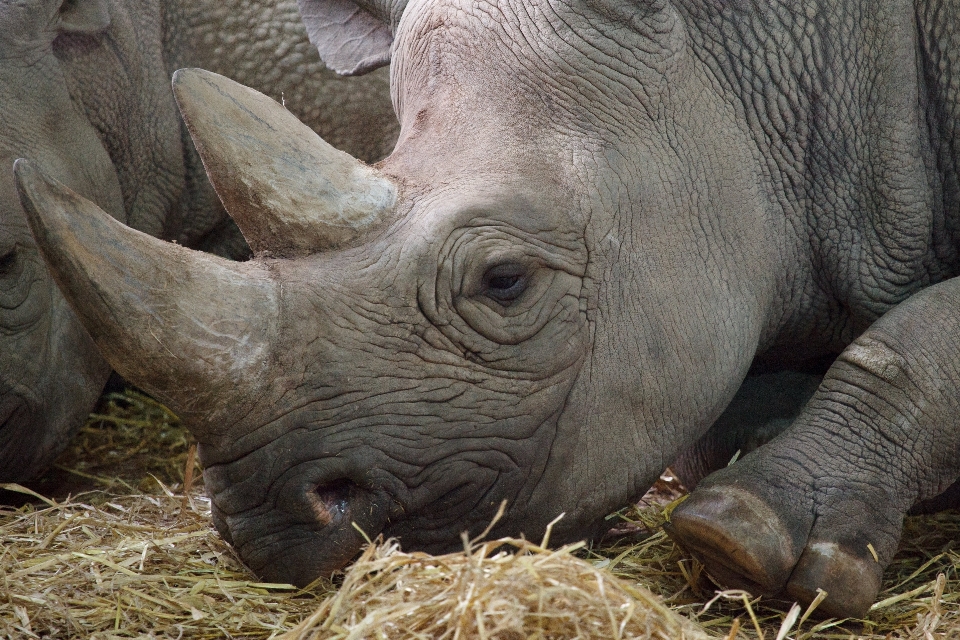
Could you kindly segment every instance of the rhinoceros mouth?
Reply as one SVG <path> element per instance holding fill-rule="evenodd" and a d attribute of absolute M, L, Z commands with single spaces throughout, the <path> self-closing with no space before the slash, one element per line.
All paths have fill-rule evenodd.
<path fill-rule="evenodd" d="M 44 415 L 42 403 L 37 395 L 20 384 L 9 386 L 0 384 L 0 449 L 5 441 L 12 437 L 11 433 L 27 427 L 31 422 Z M 28 434 L 20 430 L 18 437 L 21 438 Z M 41 432 L 40 428 L 36 430 L 37 434 Z"/>

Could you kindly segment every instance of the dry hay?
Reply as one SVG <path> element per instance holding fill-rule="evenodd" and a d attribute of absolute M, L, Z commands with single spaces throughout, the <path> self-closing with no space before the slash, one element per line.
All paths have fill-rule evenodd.
<path fill-rule="evenodd" d="M 161 493 L 156 478 L 168 485 L 182 483 L 186 460 L 192 438 L 170 411 L 151 398 L 132 390 L 121 393 L 110 393 L 105 395 L 69 447 L 56 461 L 52 469 L 29 487 L 44 495 L 64 496 L 96 489 L 116 494 Z"/>
<path fill-rule="evenodd" d="M 370 547 L 334 584 L 323 582 L 304 590 L 258 582 L 211 528 L 208 503 L 196 487 L 183 498 L 190 441 L 174 417 L 150 399 L 130 392 L 108 397 L 50 476 L 30 486 L 48 497 L 43 501 L 18 491 L 2 496 L 9 505 L 0 509 L 0 637 L 23 638 L 274 638 L 290 632 L 285 638 L 567 638 L 615 638 L 622 628 L 622 637 L 689 637 L 789 639 L 828 638 L 960 638 L 960 554 L 952 548 L 960 536 L 960 517 L 955 512 L 907 519 L 901 549 L 887 573 L 881 598 L 864 621 L 820 620 L 786 602 L 753 598 L 741 592 L 721 592 L 692 560 L 683 556 L 658 528 L 663 516 L 662 503 L 677 495 L 671 482 L 659 482 L 656 504 L 638 506 L 610 516 L 621 519 L 618 535 L 593 546 L 550 551 L 519 539 L 468 543 L 469 552 L 437 557 L 402 552 L 393 541 Z"/>
<path fill-rule="evenodd" d="M 0 598 L 0 637 L 117 638 L 142 637 L 179 638 L 266 637 L 288 628 L 317 606 L 317 592 L 304 599 L 288 585 L 260 584 L 237 560 L 228 546 L 211 530 L 208 503 L 198 495 L 185 502 L 173 494 L 158 496 L 142 495 L 111 498 L 97 507 L 80 501 L 60 503 L 49 502 L 44 508 L 24 507 L 14 513 L 0 512 L 3 553 L 0 557 L 0 572 L 5 598 Z"/>
<path fill-rule="evenodd" d="M 553 551 L 525 540 L 507 538 L 491 541 L 464 541 L 464 552 L 438 556 L 402 552 L 394 541 L 369 546 L 348 571 L 336 595 L 325 600 L 319 609 L 283 640 L 345 640 L 349 638 L 424 638 L 447 640 L 471 638 L 521 640 L 529 638 L 628 639 L 697 640 L 709 638 L 692 623 L 667 608 L 650 591 L 617 578 L 573 554 L 583 543 L 567 546 Z"/>

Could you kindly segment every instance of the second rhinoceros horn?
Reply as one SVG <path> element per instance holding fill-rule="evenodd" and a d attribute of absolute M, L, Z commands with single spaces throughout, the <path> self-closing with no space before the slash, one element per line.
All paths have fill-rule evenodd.
<path fill-rule="evenodd" d="M 265 95 L 212 72 L 183 68 L 174 75 L 173 84 L 177 102 L 211 181 L 228 212 L 239 227 L 251 248 L 257 253 L 268 252 L 276 256 L 293 257 L 353 244 L 383 219 L 396 203 L 397 187 L 379 172 L 328 144 L 281 105 Z"/>

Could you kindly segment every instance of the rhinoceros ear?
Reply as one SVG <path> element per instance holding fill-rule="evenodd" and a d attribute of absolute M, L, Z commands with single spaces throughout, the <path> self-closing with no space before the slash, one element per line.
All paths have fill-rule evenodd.
<path fill-rule="evenodd" d="M 295 257 L 352 244 L 394 207 L 397 197 L 397 187 L 379 172 L 329 145 L 281 105 L 261 93 L 214 73 L 197 69 L 182 69 L 173 76 L 174 92 L 185 121 L 211 181 L 226 208 L 255 252 L 268 252 L 276 257 Z"/>
<path fill-rule="evenodd" d="M 310 42 L 316 46 L 323 61 L 331 69 L 340 75 L 360 75 L 389 64 L 394 32 L 408 0 L 298 0 L 299 11 L 306 26 Z"/>

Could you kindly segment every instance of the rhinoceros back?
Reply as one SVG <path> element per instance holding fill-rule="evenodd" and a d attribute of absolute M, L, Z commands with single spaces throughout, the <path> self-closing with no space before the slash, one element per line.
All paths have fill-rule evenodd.
<path fill-rule="evenodd" d="M 810 351 L 797 357 L 840 350 L 881 315 L 926 286 L 960 273 L 956 250 L 958 207 L 960 200 L 955 149 L 956 79 L 947 76 L 959 53 L 953 41 L 957 25 L 957 3 L 931 1 L 927 4 L 865 0 L 706 3 L 691 1 L 680 2 L 693 49 L 722 87 L 754 145 L 772 207 L 783 217 L 785 233 L 795 239 L 784 299 L 796 310 L 781 335 L 781 352 Z"/>

